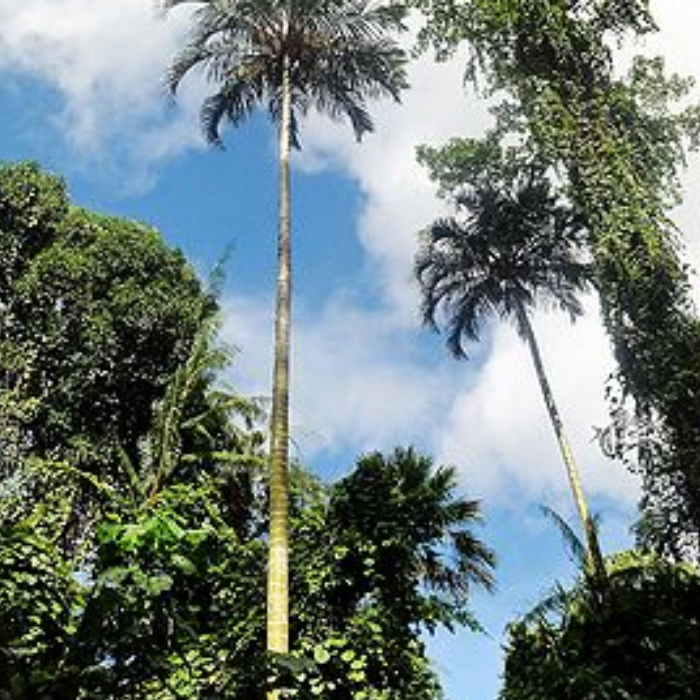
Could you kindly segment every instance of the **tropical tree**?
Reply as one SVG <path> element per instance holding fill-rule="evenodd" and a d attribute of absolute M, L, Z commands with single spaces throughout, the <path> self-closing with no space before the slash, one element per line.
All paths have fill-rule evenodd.
<path fill-rule="evenodd" d="M 220 129 L 225 122 L 237 127 L 258 108 L 266 110 L 277 127 L 279 143 L 279 204 L 278 269 L 275 314 L 275 337 L 270 446 L 270 540 L 268 594 L 268 645 L 271 652 L 288 652 L 288 470 L 291 279 L 290 157 L 292 148 L 299 147 L 299 119 L 312 108 L 337 120 L 348 118 L 358 139 L 373 128 L 365 100 L 386 95 L 398 100 L 400 90 L 405 86 L 404 55 L 389 34 L 402 29 L 403 9 L 361 0 L 174 0 L 162 0 L 165 8 L 196 4 L 189 43 L 172 64 L 166 78 L 169 89 L 175 94 L 185 76 L 200 68 L 216 89 L 202 105 L 201 118 L 205 137 L 210 143 L 221 145 Z"/>
<path fill-rule="evenodd" d="M 616 53 L 629 41 L 658 30 L 649 0 L 614 1 L 506 0 L 497 3 L 478 0 L 416 0 L 429 20 L 422 36 L 442 54 L 452 51 L 461 40 L 469 42 L 469 77 L 478 81 L 479 88 L 506 101 L 495 110 L 501 130 L 511 139 L 526 140 L 531 151 L 554 168 L 578 210 L 585 216 L 603 318 L 619 368 L 615 380 L 623 399 L 629 399 L 631 421 L 616 421 L 625 438 L 616 450 L 642 478 L 642 541 L 673 557 L 700 560 L 700 321 L 693 299 L 691 281 L 677 227 L 668 213 L 682 198 L 682 175 L 688 152 L 700 143 L 700 107 L 692 99 L 692 81 L 667 72 L 662 58 L 637 57 L 626 76 L 617 71 Z"/>
<path fill-rule="evenodd" d="M 478 340 L 483 325 L 492 315 L 513 322 L 518 333 L 528 346 L 543 396 L 562 456 L 576 507 L 585 531 L 591 563 L 599 573 L 603 571 L 597 537 L 582 487 L 580 477 L 549 382 L 530 317 L 537 304 L 561 308 L 573 320 L 583 312 L 577 294 L 589 285 L 591 271 L 584 257 L 581 222 L 568 206 L 558 201 L 547 178 L 535 169 L 530 169 L 518 178 L 476 183 L 474 187 L 461 188 L 455 198 L 460 217 L 438 220 L 427 230 L 416 258 L 415 270 L 422 289 L 422 311 L 425 322 L 437 329 L 444 318 L 449 349 L 458 358 L 466 357 L 464 342 Z"/>
<path fill-rule="evenodd" d="M 6 497 L 0 500 L 0 520 L 6 524 L 20 522 L 40 504 L 65 518 L 53 521 L 52 530 L 62 532 L 64 545 L 72 547 L 79 532 L 96 516 L 108 491 L 128 485 L 127 473 L 120 467 L 121 455 L 138 462 L 141 442 L 151 426 L 154 402 L 162 400 L 171 375 L 186 360 L 200 324 L 213 313 L 216 305 L 180 252 L 166 246 L 157 231 L 136 222 L 96 214 L 73 205 L 62 180 L 31 162 L 0 165 L 0 474 Z"/>
<path fill-rule="evenodd" d="M 344 575 L 337 576 L 340 588 L 335 597 L 341 602 L 343 581 L 355 580 L 352 594 L 355 605 L 368 595 L 374 596 L 390 614 L 406 625 L 419 623 L 432 630 L 440 624 L 471 623 L 466 604 L 473 585 L 492 589 L 494 555 L 473 533 L 472 528 L 479 520 L 479 503 L 456 494 L 456 476 L 454 468 L 445 466 L 435 467 L 433 460 L 411 448 L 397 448 L 391 454 L 371 453 L 360 458 L 353 472 L 334 486 L 329 508 L 329 526 L 336 542 L 346 544 L 347 554 L 339 560 Z M 372 561 L 369 568 L 364 557 Z"/>
<path fill-rule="evenodd" d="M 458 626 L 479 627 L 469 610 L 473 587 L 492 588 L 494 555 L 474 532 L 480 521 L 479 504 L 457 492 L 455 468 L 435 465 L 433 459 L 410 448 L 398 448 L 387 454 L 376 452 L 360 457 L 351 473 L 321 492 L 314 502 L 306 502 L 302 510 L 292 509 L 295 538 L 293 575 L 296 642 L 295 653 L 314 660 L 316 666 L 297 679 L 300 697 L 367 698 L 412 698 L 432 700 L 443 696 L 433 669 L 427 661 L 422 632 L 433 633 L 439 626 L 451 630 Z"/>
<path fill-rule="evenodd" d="M 700 680 L 700 665 L 696 662 L 700 651 L 700 572 L 689 564 L 675 564 L 653 554 L 630 551 L 607 558 L 608 594 L 602 603 L 585 575 L 569 590 L 560 589 L 560 593 L 509 627 L 503 686 L 499 700 L 527 700 L 546 697 L 555 700 L 590 697 L 601 698 L 626 698 L 630 700 L 654 700 L 661 698 L 688 700 L 696 698 Z"/>

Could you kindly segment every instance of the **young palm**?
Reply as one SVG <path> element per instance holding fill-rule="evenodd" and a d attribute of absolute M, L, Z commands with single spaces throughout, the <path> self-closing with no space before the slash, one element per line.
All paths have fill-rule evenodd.
<path fill-rule="evenodd" d="M 396 100 L 405 84 L 404 55 L 392 38 L 392 33 L 402 29 L 402 10 L 365 0 L 161 0 L 166 9 L 185 4 L 196 4 L 190 41 L 171 66 L 166 78 L 170 90 L 175 93 L 186 75 L 200 68 L 216 89 L 202 105 L 201 118 L 204 134 L 212 144 L 221 144 L 220 129 L 225 122 L 237 127 L 258 108 L 266 110 L 279 130 L 279 228 L 272 414 L 271 423 L 270 500 L 270 559 L 268 577 L 268 649 L 284 654 L 288 649 L 288 423 L 291 296 L 290 156 L 292 148 L 299 146 L 298 130 L 299 118 L 313 108 L 337 120 L 348 118 L 358 139 L 373 128 L 365 100 L 388 95 Z"/>
<path fill-rule="evenodd" d="M 459 194 L 455 201 L 463 217 L 436 221 L 428 230 L 416 259 L 416 272 L 423 294 L 422 310 L 425 322 L 437 328 L 439 313 L 445 321 L 448 347 L 456 357 L 465 357 L 464 340 L 478 340 L 482 325 L 493 316 L 513 322 L 519 334 L 527 343 L 564 462 L 576 507 L 585 531 L 589 557 L 594 573 L 603 574 L 602 560 L 595 530 L 583 491 L 579 474 L 546 373 L 529 315 L 537 304 L 558 307 L 568 313 L 573 320 L 583 312 L 577 295 L 586 288 L 591 279 L 589 266 L 583 259 L 582 224 L 569 208 L 558 203 L 545 177 L 533 171 L 512 184 L 480 184 Z"/>

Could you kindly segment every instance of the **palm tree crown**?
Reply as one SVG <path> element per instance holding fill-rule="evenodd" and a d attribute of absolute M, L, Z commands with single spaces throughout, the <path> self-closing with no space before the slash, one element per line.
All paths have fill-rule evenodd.
<path fill-rule="evenodd" d="M 537 305 L 560 307 L 574 318 L 583 312 L 577 296 L 590 282 L 590 266 L 583 258 L 582 224 L 568 207 L 558 202 L 545 178 L 534 171 L 513 184 L 479 185 L 460 193 L 456 200 L 460 217 L 436 221 L 427 231 L 416 259 L 416 272 L 423 291 L 422 315 L 428 324 L 438 327 L 438 314 L 443 314 L 446 324 L 448 346 L 456 357 L 465 357 L 463 340 L 478 340 L 483 323 L 493 315 L 513 322 L 519 333 L 524 336 L 522 312 L 528 313 Z"/>
<path fill-rule="evenodd" d="M 419 605 L 423 623 L 430 628 L 453 621 L 468 621 L 467 604 L 474 585 L 493 590 L 494 554 L 473 534 L 473 526 L 480 521 L 479 502 L 464 498 L 456 492 L 456 469 L 446 466 L 435 467 L 432 459 L 409 448 L 396 448 L 392 454 L 372 453 L 360 458 L 354 471 L 335 485 L 329 508 L 329 518 L 337 540 L 348 543 L 348 555 L 341 563 L 340 590 L 351 580 L 355 582 L 350 595 L 355 597 L 355 604 L 366 595 L 374 595 L 388 604 L 386 609 L 410 624 L 417 622 L 415 605 L 418 596 L 431 605 Z M 373 566 L 371 573 L 367 571 L 358 542 L 368 545 L 372 551 Z M 338 590 L 335 594 L 338 603 L 348 606 L 348 599 Z"/>
<path fill-rule="evenodd" d="M 285 72 L 289 74 L 292 109 L 291 142 L 298 147 L 298 118 L 313 108 L 337 120 L 347 116 L 358 139 L 374 127 L 365 106 L 365 99 L 389 96 L 397 100 L 400 92 L 406 85 L 403 52 L 388 34 L 402 29 L 403 9 L 375 4 L 369 0 L 203 0 L 195 12 L 194 27 L 187 46 L 176 58 L 166 76 L 167 87 L 174 93 L 185 76 L 194 69 L 202 69 L 209 82 L 217 85 L 217 90 L 204 101 L 201 113 L 203 131 L 210 143 L 221 144 L 220 127 L 224 121 L 236 127 L 258 107 L 266 108 L 273 121 L 279 121 Z M 193 0 L 164 0 L 167 9 Z"/>

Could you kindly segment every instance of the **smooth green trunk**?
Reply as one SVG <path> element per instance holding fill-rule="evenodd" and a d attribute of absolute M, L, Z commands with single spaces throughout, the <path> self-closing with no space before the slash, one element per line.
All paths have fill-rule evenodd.
<path fill-rule="evenodd" d="M 270 519 L 267 604 L 267 650 L 281 655 L 289 652 L 289 576 L 288 572 L 289 550 L 288 494 L 289 391 L 290 363 L 291 284 L 290 158 L 291 144 L 291 94 L 289 66 L 285 63 L 282 87 L 282 98 L 279 128 L 279 205 L 278 272 L 275 315 L 274 364 L 272 398 L 269 481 Z M 273 691 L 268 697 L 278 697 Z"/>

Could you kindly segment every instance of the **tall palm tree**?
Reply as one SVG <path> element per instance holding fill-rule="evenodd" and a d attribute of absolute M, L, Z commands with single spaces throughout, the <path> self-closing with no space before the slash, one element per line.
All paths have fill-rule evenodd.
<path fill-rule="evenodd" d="M 209 142 L 221 145 L 220 128 L 227 122 L 236 127 L 258 108 L 266 110 L 279 130 L 279 205 L 278 270 L 275 315 L 275 337 L 270 448 L 270 546 L 268 580 L 268 649 L 280 653 L 288 652 L 288 425 L 291 301 L 290 154 L 299 144 L 298 132 L 299 118 L 313 108 L 337 120 L 348 118 L 358 139 L 373 127 L 365 100 L 387 95 L 398 101 L 400 90 L 405 86 L 404 55 L 391 36 L 402 29 L 403 10 L 363 0 L 161 0 L 166 9 L 185 4 L 196 5 L 189 42 L 170 67 L 166 81 L 174 94 L 187 74 L 201 68 L 216 90 L 204 101 L 201 112 L 202 129 Z"/>
<path fill-rule="evenodd" d="M 528 345 L 541 390 L 563 459 L 574 501 L 585 532 L 589 559 L 593 573 L 603 575 L 604 569 L 596 532 L 582 487 L 581 480 L 546 373 L 529 315 L 537 304 L 558 307 L 568 313 L 573 320 L 583 312 L 577 295 L 589 285 L 591 278 L 590 266 L 584 259 L 582 222 L 568 207 L 557 200 L 546 177 L 533 169 L 513 182 L 480 183 L 460 191 L 455 200 L 461 217 L 436 221 L 427 231 L 416 258 L 416 272 L 423 294 L 422 310 L 425 323 L 438 328 L 442 318 L 446 325 L 448 347 L 457 358 L 465 358 L 464 341 L 478 341 L 482 325 L 493 316 L 513 322 L 518 333 Z"/>

